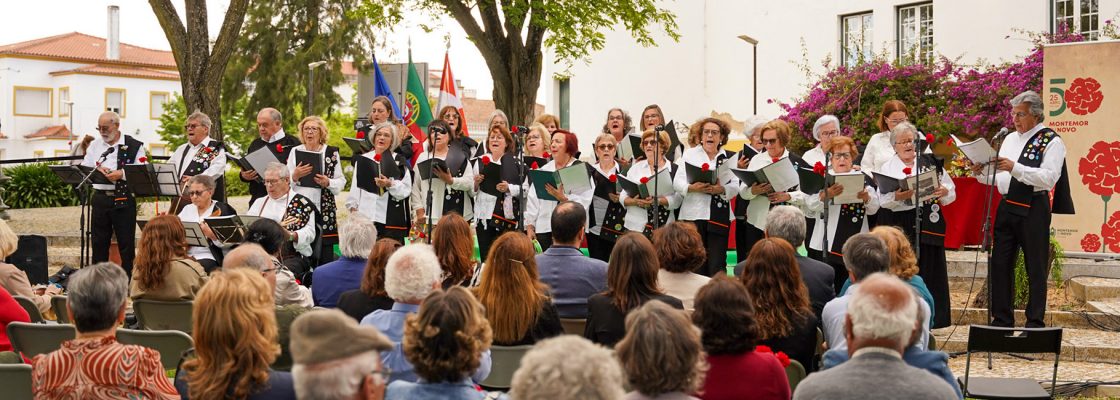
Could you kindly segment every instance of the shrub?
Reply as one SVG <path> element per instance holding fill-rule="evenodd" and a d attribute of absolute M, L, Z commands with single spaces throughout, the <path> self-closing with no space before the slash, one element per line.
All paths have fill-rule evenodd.
<path fill-rule="evenodd" d="M 12 179 L 5 186 L 5 203 L 13 209 L 53 207 L 78 205 L 78 197 L 70 186 L 64 183 L 48 167 L 48 163 L 34 163 L 32 164 L 24 164 L 4 169 L 4 174 Z"/>
<path fill-rule="evenodd" d="M 225 191 L 227 198 L 238 196 L 249 196 L 248 183 L 242 181 L 239 175 L 241 171 L 238 167 L 233 167 L 225 172 Z"/>

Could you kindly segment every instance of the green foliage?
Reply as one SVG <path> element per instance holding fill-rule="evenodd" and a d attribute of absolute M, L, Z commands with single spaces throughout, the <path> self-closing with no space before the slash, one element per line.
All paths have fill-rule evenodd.
<path fill-rule="evenodd" d="M 223 109 L 222 127 L 225 134 L 225 143 L 236 146 L 241 149 L 246 149 L 248 145 L 257 135 L 255 127 L 255 114 L 251 120 L 247 120 L 244 112 L 249 100 L 245 95 L 230 104 L 231 109 Z M 186 142 L 184 126 L 189 113 L 181 96 L 173 95 L 169 102 L 165 104 L 164 113 L 160 118 L 160 126 L 157 131 L 163 141 L 167 143 L 170 149 L 174 149 Z"/>
<path fill-rule="evenodd" d="M 77 204 L 77 196 L 70 186 L 62 182 L 48 167 L 49 163 L 35 163 L 33 164 L 24 164 L 4 169 L 4 174 L 12 179 L 5 186 L 6 191 L 4 195 L 6 204 L 14 209 L 71 206 Z"/>
<path fill-rule="evenodd" d="M 261 108 L 272 107 L 280 110 L 284 117 L 284 126 L 293 127 L 306 115 L 325 115 L 340 102 L 349 99 L 341 99 L 332 89 L 345 81 L 341 68 L 343 60 L 351 60 L 357 68 L 363 69 L 370 65 L 374 32 L 371 21 L 364 14 L 354 12 L 361 6 L 362 0 L 290 0 L 282 2 L 255 1 L 251 4 L 234 53 L 231 58 L 222 82 L 223 111 L 240 108 L 239 114 L 250 123 L 255 123 L 256 112 Z M 314 110 L 306 110 L 309 70 L 308 63 L 327 60 L 327 64 L 316 68 L 314 75 Z M 243 96 L 249 97 L 244 107 L 235 107 L 233 103 L 240 100 Z M 250 126 L 246 125 L 243 130 L 249 130 Z"/>
<path fill-rule="evenodd" d="M 163 141 L 168 144 L 168 147 L 173 150 L 179 146 L 186 142 L 184 125 L 188 114 L 183 97 L 174 93 L 164 106 L 164 113 L 159 117 L 160 125 L 157 131 Z"/>
<path fill-rule="evenodd" d="M 238 196 L 249 196 L 248 183 L 241 181 L 239 175 L 241 170 L 235 167 L 225 171 L 225 191 L 227 198 Z"/>

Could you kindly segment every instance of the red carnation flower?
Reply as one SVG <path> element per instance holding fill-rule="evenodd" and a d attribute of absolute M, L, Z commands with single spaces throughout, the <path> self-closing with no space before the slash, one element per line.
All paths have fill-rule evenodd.
<path fill-rule="evenodd" d="M 783 367 L 788 367 L 791 363 L 790 359 L 786 353 L 780 351 L 776 353 L 776 356 L 780 362 Z"/>
<path fill-rule="evenodd" d="M 934 143 L 936 138 L 935 137 L 933 134 L 928 133 L 925 135 L 925 139 L 927 143 Z"/>
<path fill-rule="evenodd" d="M 374 156 L 374 160 L 378 162 L 380 162 L 382 159 L 382 155 L 380 154 L 375 154 Z"/>
<path fill-rule="evenodd" d="M 205 147 L 203 150 L 204 152 L 208 154 L 213 152 L 213 148 L 209 147 Z"/>
<path fill-rule="evenodd" d="M 816 162 L 813 168 L 814 173 L 824 176 L 826 172 L 827 171 L 825 166 L 820 162 Z"/>
<path fill-rule="evenodd" d="M 768 346 L 764 345 L 757 345 L 756 348 L 755 352 L 769 353 L 773 353 L 772 349 Z"/>
<path fill-rule="evenodd" d="M 1101 233 L 1108 250 L 1112 252 L 1120 252 L 1120 211 L 1117 211 L 1110 216 L 1105 224 L 1102 224 L 1101 229 Z"/>
<path fill-rule="evenodd" d="M 484 155 L 481 157 L 481 161 L 484 166 L 488 165 L 491 161 L 490 157 L 486 155 Z"/>
<path fill-rule="evenodd" d="M 276 146 L 277 153 L 278 152 L 283 152 L 283 145 L 278 143 Z"/>
<path fill-rule="evenodd" d="M 705 163 L 701 165 L 702 172 L 703 171 L 707 171 L 710 169 L 710 165 L 707 163 Z"/>
<path fill-rule="evenodd" d="M 649 177 L 642 177 L 640 180 L 640 182 L 641 184 L 645 184 L 649 181 Z"/>
<path fill-rule="evenodd" d="M 357 139 L 364 139 L 366 135 L 365 136 L 365 132 L 361 131 L 356 131 L 355 135 Z"/>
<path fill-rule="evenodd" d="M 1100 250 L 1102 244 L 1100 238 L 1097 234 L 1089 233 L 1081 239 L 1081 245 L 1083 250 L 1087 252 L 1096 252 Z"/>
<path fill-rule="evenodd" d="M 1077 115 L 1085 115 L 1095 112 L 1100 106 L 1104 96 L 1100 89 L 1101 85 L 1095 78 L 1076 78 L 1065 93 L 1064 98 L 1071 112 Z"/>
<path fill-rule="evenodd" d="M 905 167 L 903 170 L 904 174 L 906 175 L 910 175 L 912 171 L 913 170 L 909 167 Z"/>
<path fill-rule="evenodd" d="M 551 157 L 550 153 L 546 152 L 544 152 L 542 156 L 546 159 L 551 158 Z"/>
<path fill-rule="evenodd" d="M 538 163 L 535 161 L 531 164 L 530 168 L 534 170 L 538 169 L 539 167 Z"/>
<path fill-rule="evenodd" d="M 72 145 L 73 142 L 72 141 L 68 141 L 68 145 Z"/>
<path fill-rule="evenodd" d="M 777 163 L 779 160 L 779 158 L 774 157 L 776 158 L 772 158 L 772 163 Z"/>
<path fill-rule="evenodd" d="M 617 182 L 617 175 L 615 174 L 613 174 L 608 177 L 609 181 L 613 183 Z"/>
<path fill-rule="evenodd" d="M 137 160 L 141 163 L 143 163 L 147 162 L 147 157 L 143 156 L 142 156 Z"/>
<path fill-rule="evenodd" d="M 946 139 L 946 143 L 951 146 L 955 146 L 955 142 L 952 137 L 947 137 Z"/>
<path fill-rule="evenodd" d="M 1107 201 L 1115 194 L 1120 192 L 1120 161 L 1120 141 L 1110 142 L 1100 141 L 1093 144 L 1086 155 L 1079 160 L 1078 171 L 1082 178 L 1082 183 L 1087 186 L 1090 192 L 1103 197 Z"/>

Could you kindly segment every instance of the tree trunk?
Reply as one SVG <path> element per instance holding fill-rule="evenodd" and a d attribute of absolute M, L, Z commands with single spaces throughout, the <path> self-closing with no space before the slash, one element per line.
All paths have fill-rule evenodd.
<path fill-rule="evenodd" d="M 502 64 L 503 71 L 496 71 L 494 67 L 490 68 L 494 81 L 493 97 L 495 102 L 495 108 L 505 111 L 510 119 L 510 125 L 530 125 L 535 117 L 536 94 L 539 88 L 542 71 L 540 55 L 532 56 L 523 52 L 520 54 L 514 54 L 510 57 L 496 61 Z M 493 65 L 488 59 L 488 65 Z"/>

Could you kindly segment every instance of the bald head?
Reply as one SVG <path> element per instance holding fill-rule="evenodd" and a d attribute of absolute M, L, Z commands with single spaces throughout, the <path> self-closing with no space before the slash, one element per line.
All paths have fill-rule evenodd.
<path fill-rule="evenodd" d="M 223 263 L 223 268 L 251 268 L 258 271 L 262 271 L 272 268 L 271 256 L 259 245 L 254 243 L 247 243 L 238 246 L 227 254 L 224 258 Z"/>
<path fill-rule="evenodd" d="M 875 273 L 862 280 L 848 304 L 847 319 L 849 350 L 853 352 L 861 347 L 884 347 L 896 349 L 900 352 L 909 341 L 916 324 L 919 324 L 917 304 L 914 300 L 914 291 L 909 285 L 892 275 L 885 273 Z"/>
<path fill-rule="evenodd" d="M 262 140 L 266 141 L 281 130 L 282 116 L 280 112 L 273 108 L 264 108 L 257 114 L 257 120 L 258 132 Z"/>

